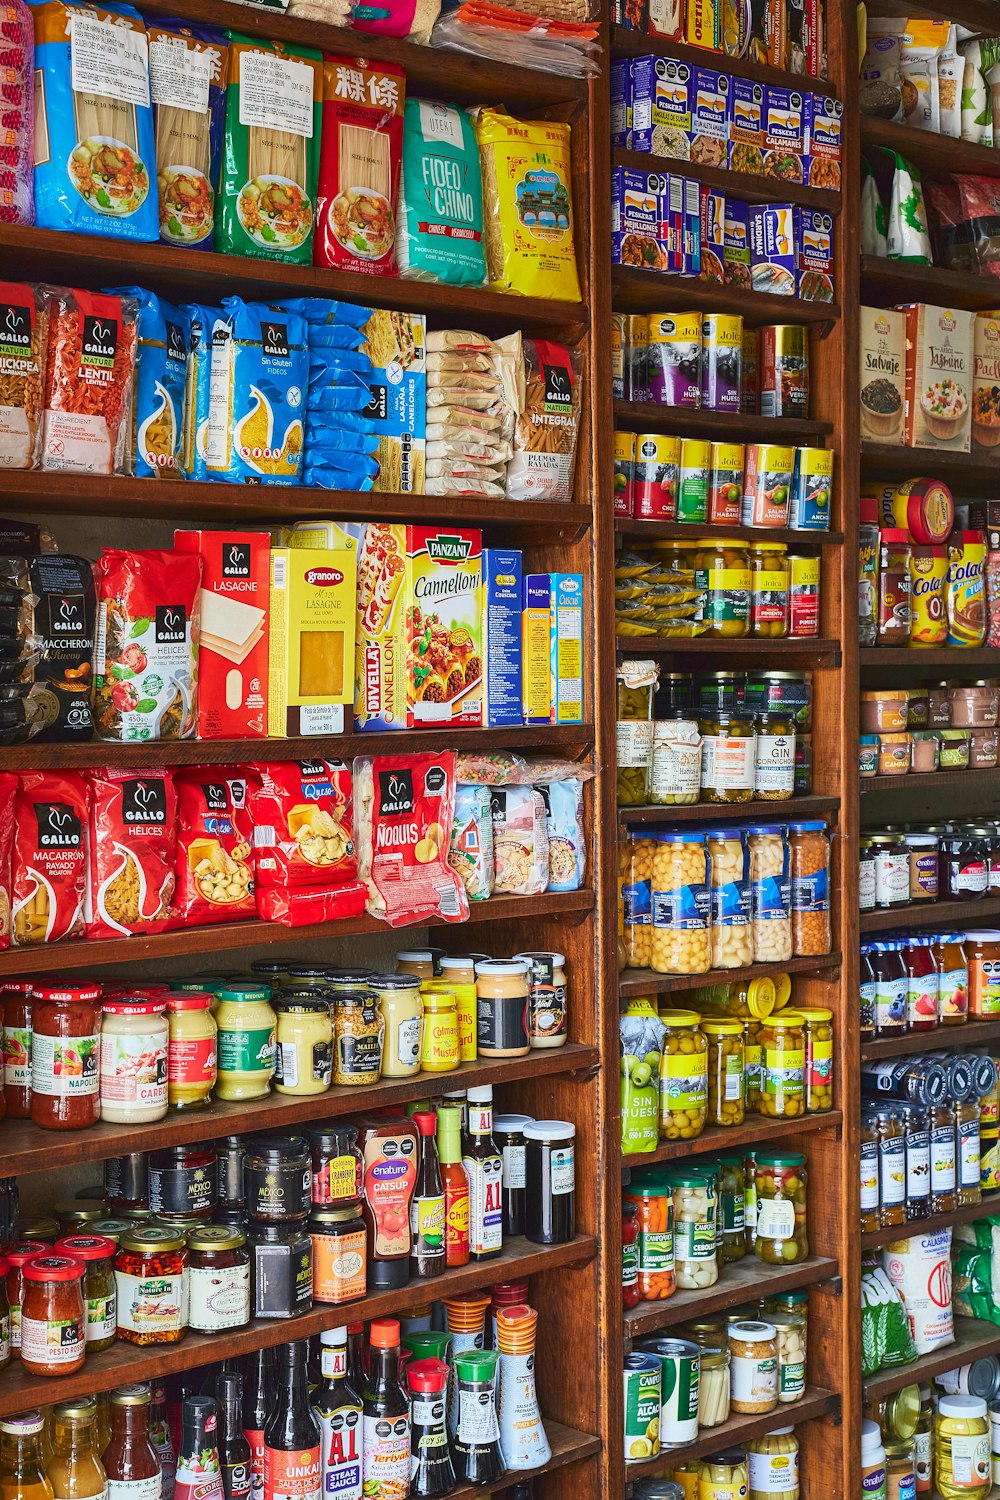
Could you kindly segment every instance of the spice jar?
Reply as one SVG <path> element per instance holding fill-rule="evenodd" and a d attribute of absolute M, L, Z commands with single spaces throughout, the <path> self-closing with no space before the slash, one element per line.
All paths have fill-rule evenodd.
<path fill-rule="evenodd" d="M 210 1216 L 215 1210 L 218 1200 L 218 1175 L 216 1153 L 209 1147 L 198 1144 L 177 1146 L 152 1154 L 149 1159 L 149 1206 L 153 1214 L 191 1220 Z"/>
<path fill-rule="evenodd" d="M 360 1197 L 363 1168 L 362 1155 L 357 1144 L 358 1128 L 351 1124 L 335 1124 L 326 1127 L 309 1129 L 306 1134 L 311 1154 L 311 1203 L 317 1206 L 339 1206 Z"/>
<path fill-rule="evenodd" d="M 180 1342 L 186 1332 L 189 1306 L 189 1255 L 183 1235 L 168 1228 L 150 1224 L 122 1237 L 115 1261 L 118 1338 L 139 1345 Z"/>
<path fill-rule="evenodd" d="M 88 1353 L 98 1353 L 111 1346 L 116 1339 L 116 1292 L 113 1261 L 118 1247 L 113 1239 L 94 1234 L 68 1235 L 57 1241 L 54 1247 L 55 1255 L 69 1257 L 84 1264 L 83 1294 L 85 1306 L 85 1339 Z"/>
<path fill-rule="evenodd" d="M 755 636 L 769 638 L 782 638 L 788 634 L 790 605 L 789 600 L 790 578 L 786 545 L 772 542 L 752 543 L 749 548 L 750 576 L 750 633 Z"/>
<path fill-rule="evenodd" d="M 756 748 L 756 730 L 753 721 L 744 711 L 729 714 L 720 712 L 699 720 L 699 728 L 702 735 L 702 763 L 701 778 L 702 800 L 711 803 L 738 804 L 752 800 L 754 791 Z"/>
<path fill-rule="evenodd" d="M 329 1003 L 317 990 L 299 989 L 281 991 L 274 1004 L 276 1019 L 274 1086 L 277 1093 L 298 1096 L 310 1096 L 325 1093 L 330 1085 L 332 1073 L 332 1022 Z"/>
<path fill-rule="evenodd" d="M 730 1323 L 727 1336 L 731 1360 L 731 1409 L 739 1414 L 758 1415 L 774 1410 L 778 1405 L 778 1369 L 776 1328 L 770 1323 L 745 1321 Z"/>
<path fill-rule="evenodd" d="M 777 1428 L 747 1444 L 747 1456 L 749 1483 L 749 1500 L 799 1500 L 800 1493 L 798 1464 L 799 1444 L 792 1427 Z"/>
<path fill-rule="evenodd" d="M 654 836 L 651 869 L 652 930 L 650 964 L 655 972 L 689 974 L 706 973 L 710 967 L 708 926 L 710 911 L 710 893 L 705 838 L 702 832 L 674 832 L 661 830 Z"/>
<path fill-rule="evenodd" d="M 736 1021 L 702 1020 L 700 1029 L 707 1039 L 708 1097 L 708 1122 L 722 1127 L 742 1124 L 745 1116 L 744 1097 L 744 1055 L 742 1022 Z"/>
<path fill-rule="evenodd" d="M 733 969 L 749 967 L 753 960 L 751 919 L 751 898 L 748 854 L 741 830 L 730 827 L 705 829 L 706 848 L 709 858 L 711 901 L 710 939 L 710 965 L 712 969 Z"/>
<path fill-rule="evenodd" d="M 100 1060 L 100 1087 L 101 1117 L 108 1122 L 129 1124 L 155 1121 L 166 1116 L 168 1106 L 167 1081 L 168 1024 L 165 1018 L 165 1001 L 161 998 L 131 996 L 113 1000 L 105 999 L 102 1005 Z"/>
<path fill-rule="evenodd" d="M 695 805 L 700 799 L 702 751 L 702 742 L 697 723 L 683 708 L 653 722 L 648 798 L 651 805 Z"/>
<path fill-rule="evenodd" d="M 785 713 L 769 713 L 755 716 L 755 763 L 754 796 L 757 801 L 782 801 L 791 798 L 794 792 L 796 749 L 796 739 L 794 721 Z"/>
<path fill-rule="evenodd" d="M 82 1288 L 85 1268 L 83 1261 L 65 1255 L 39 1253 L 24 1262 L 22 1272 L 24 1287 L 20 1318 L 20 1356 L 25 1372 L 41 1376 L 58 1376 L 72 1373 L 84 1366 L 86 1314 Z"/>
<path fill-rule="evenodd" d="M 887 527 L 879 532 L 878 554 L 877 619 L 876 644 L 881 647 L 892 646 L 905 646 L 909 645 L 911 625 L 910 590 L 911 549 L 907 531 Z"/>
<path fill-rule="evenodd" d="M 714 1173 L 691 1170 L 672 1172 L 675 1269 L 677 1285 L 681 1290 L 701 1290 L 715 1284 L 718 1278 L 718 1265 L 716 1253 L 716 1218 L 717 1200 Z"/>
<path fill-rule="evenodd" d="M 235 982 L 218 989 L 215 1015 L 218 1028 L 218 1074 L 216 1093 L 218 1098 L 228 1100 L 251 1100 L 267 1097 L 275 1067 L 275 1045 L 276 1015 L 270 1004 L 270 986 Z"/>
<path fill-rule="evenodd" d="M 792 1404 L 804 1395 L 806 1386 L 808 1311 L 790 1310 L 776 1310 L 764 1314 L 776 1329 L 777 1341 L 779 1386 L 779 1403 Z"/>
<path fill-rule="evenodd" d="M 805 1110 L 810 1114 L 825 1112 L 833 1107 L 833 1014 L 831 1010 L 819 1007 L 799 1007 L 798 1012 L 805 1024 Z"/>
<path fill-rule="evenodd" d="M 991 1488 L 992 1468 L 990 1446 L 990 1427 L 986 1402 L 980 1397 L 962 1394 L 939 1396 L 933 1434 L 934 1486 L 943 1500 L 986 1500 Z"/>
<path fill-rule="evenodd" d="M 809 1253 L 807 1229 L 807 1175 L 804 1155 L 792 1153 L 779 1154 L 765 1153 L 758 1150 L 755 1154 L 755 1183 L 757 1203 L 755 1254 L 768 1264 L 795 1264 L 807 1258 Z"/>
<path fill-rule="evenodd" d="M 335 1207 L 313 1208 L 308 1225 L 312 1246 L 313 1270 L 313 1298 L 318 1302 L 339 1305 L 365 1298 L 367 1282 L 367 1236 L 359 1201 L 355 1200 Z"/>
<path fill-rule="evenodd" d="M 661 1175 L 651 1174 L 641 1178 L 637 1176 L 623 1191 L 623 1204 L 631 1204 L 636 1214 L 637 1300 L 664 1300 L 672 1295 L 676 1288 L 673 1224 L 673 1190 L 670 1181 Z"/>
<path fill-rule="evenodd" d="M 619 806 L 642 806 L 648 802 L 652 738 L 653 702 L 659 676 L 657 662 L 650 660 L 623 661 L 616 670 L 617 708 L 616 747 L 617 779 L 617 800 Z"/>
<path fill-rule="evenodd" d="M 693 1139 L 702 1133 L 708 1116 L 708 1039 L 699 1028 L 699 1017 L 694 1011 L 665 1011 L 660 1017 L 665 1027 L 660 1068 L 659 1102 L 660 1114 L 659 1133 L 661 1138 L 669 1140 Z"/>
<path fill-rule="evenodd" d="M 746 545 L 738 539 L 721 538 L 717 540 L 703 540 L 695 554 L 697 583 L 706 591 L 703 617 L 708 623 L 707 636 L 715 638 L 739 638 L 748 635 L 750 627 L 750 566 Z"/>
<path fill-rule="evenodd" d="M 204 1107 L 209 1103 L 217 1077 L 217 1025 L 212 1012 L 213 996 L 207 993 L 168 993 L 165 997 L 169 1031 L 167 1067 L 168 1101 L 171 1109 L 182 1110 Z"/>
<path fill-rule="evenodd" d="M 189 1325 L 194 1330 L 207 1333 L 248 1326 L 250 1320 L 250 1256 L 245 1233 L 241 1228 L 227 1225 L 206 1225 L 193 1230 L 188 1237 L 189 1262 Z"/>
<path fill-rule="evenodd" d="M 32 1012 L 32 1076 L 31 1119 L 36 1125 L 53 1130 L 79 1129 L 95 1124 L 100 1115 L 100 985 L 63 986 L 38 984 L 33 987 Z"/>
<path fill-rule="evenodd" d="M 746 1256 L 745 1226 L 745 1182 L 743 1157 L 738 1155 L 725 1155 L 717 1158 L 720 1173 L 718 1191 L 717 1232 L 721 1225 L 721 1241 L 718 1245 L 718 1252 L 724 1264 L 734 1263 Z"/>
<path fill-rule="evenodd" d="M 819 821 L 790 823 L 787 828 L 791 900 L 792 949 L 796 956 L 826 955 L 830 952 L 832 944 L 830 917 L 830 842 L 826 825 Z"/>
<path fill-rule="evenodd" d="M 729 1420 L 731 1383 L 729 1348 L 702 1342 L 699 1390 L 698 1416 L 699 1428 L 709 1429 L 721 1425 Z"/>
<path fill-rule="evenodd" d="M 333 1085 L 362 1087 L 378 1081 L 381 1072 L 384 1029 L 384 1021 L 372 991 L 344 991 L 334 994 Z"/>
<path fill-rule="evenodd" d="M 767 1017 L 761 1028 L 760 1041 L 762 1052 L 762 1089 L 758 1108 L 761 1114 L 773 1118 L 794 1118 L 803 1114 L 805 1090 L 805 1024 L 798 1012 L 785 1010 Z"/>
<path fill-rule="evenodd" d="M 746 830 L 750 861 L 751 895 L 751 921 L 755 963 L 781 963 L 792 956 L 788 848 L 780 824 L 760 824 L 748 826 Z"/>
<path fill-rule="evenodd" d="M 246 1139 L 243 1168 L 245 1209 L 246 1215 L 250 1220 L 282 1224 L 305 1221 L 309 1214 L 311 1186 L 311 1156 L 307 1140 L 302 1136 L 271 1134 Z"/>

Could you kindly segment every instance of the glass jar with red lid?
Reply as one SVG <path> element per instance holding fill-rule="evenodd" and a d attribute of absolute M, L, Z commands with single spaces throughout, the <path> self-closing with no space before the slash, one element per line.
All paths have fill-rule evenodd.
<path fill-rule="evenodd" d="M 3 1035 L 3 1065 L 6 1112 L 11 1118 L 28 1119 L 31 1115 L 32 1016 L 32 995 L 33 985 L 30 981 L 10 980 L 2 985 Z"/>
<path fill-rule="evenodd" d="M 100 1116 L 99 1089 L 101 990 L 100 985 L 37 985 L 32 998 L 32 1083 L 31 1116 L 34 1123 L 46 1129 L 67 1130 L 84 1128 L 97 1122 Z"/>
<path fill-rule="evenodd" d="M 935 1030 L 939 1027 L 940 985 L 939 969 L 934 955 L 935 939 L 928 935 L 908 935 L 903 943 L 902 956 L 907 975 L 907 1031 L 921 1033 Z"/>
<path fill-rule="evenodd" d="M 988 891 L 990 851 L 989 841 L 973 828 L 966 826 L 950 830 L 941 837 L 939 870 L 940 900 L 974 901 L 985 897 Z"/>
<path fill-rule="evenodd" d="M 88 1353 L 98 1353 L 111 1346 L 116 1340 L 116 1291 L 113 1266 L 117 1247 L 115 1240 L 99 1235 L 78 1234 L 67 1236 L 57 1241 L 54 1248 L 55 1253 L 84 1262 L 85 1270 L 83 1289 L 86 1313 L 85 1335 Z"/>
<path fill-rule="evenodd" d="M 8 1268 L 8 1263 L 5 1255 L 0 1255 L 0 1372 L 10 1363 L 11 1356 L 9 1307 L 6 1291 L 6 1276 Z"/>
<path fill-rule="evenodd" d="M 38 1242 L 18 1239 L 4 1253 L 7 1265 L 5 1286 L 9 1309 L 11 1350 L 13 1355 L 19 1355 L 21 1338 L 21 1311 L 24 1291 L 23 1268 L 27 1261 L 44 1252 Z"/>
<path fill-rule="evenodd" d="M 85 1338 L 86 1314 L 83 1293 L 84 1263 L 73 1257 L 51 1253 L 34 1255 L 23 1265 L 24 1295 L 21 1311 L 21 1359 L 25 1370 L 38 1376 L 58 1376 L 72 1373 L 83 1366 L 86 1352 Z"/>
<path fill-rule="evenodd" d="M 622 1205 L 622 1294 L 623 1308 L 627 1310 L 637 1305 L 642 1299 L 638 1283 L 638 1257 L 639 1211 L 636 1203 L 626 1199 Z"/>
<path fill-rule="evenodd" d="M 871 947 L 871 943 L 863 943 L 860 948 L 860 980 L 859 989 L 860 1011 L 860 1041 L 874 1040 L 876 1035 L 875 1022 L 875 977 Z"/>
<path fill-rule="evenodd" d="M 875 1032 L 877 1037 L 900 1035 L 907 1031 L 907 1001 L 908 977 L 903 958 L 903 941 L 896 939 L 879 939 L 868 944 L 875 978 Z"/>
<path fill-rule="evenodd" d="M 119 1339 L 139 1345 L 175 1343 L 183 1339 L 188 1325 L 189 1291 L 189 1254 L 183 1234 L 165 1226 L 149 1224 L 123 1236 L 115 1260 L 117 1308 L 117 1332 Z"/>

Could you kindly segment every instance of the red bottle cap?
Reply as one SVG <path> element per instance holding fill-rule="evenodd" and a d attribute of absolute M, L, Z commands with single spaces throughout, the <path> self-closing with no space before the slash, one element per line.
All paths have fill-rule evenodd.
<path fill-rule="evenodd" d="M 437 1117 L 435 1111 L 418 1111 L 412 1117 L 412 1122 L 422 1136 L 429 1137 L 436 1134 L 437 1124 Z"/>
<path fill-rule="evenodd" d="M 23 1274 L 25 1280 L 33 1282 L 69 1282 L 82 1278 L 85 1273 L 85 1266 L 82 1261 L 73 1257 L 60 1255 L 37 1255 L 24 1263 Z"/>
<path fill-rule="evenodd" d="M 214 1003 L 215 997 L 209 994 L 196 992 L 192 993 L 182 992 L 176 993 L 170 992 L 165 997 L 165 1002 L 168 1009 L 172 1011 L 202 1009 L 208 1008 Z"/>
<path fill-rule="evenodd" d="M 117 1246 L 114 1240 L 104 1236 L 77 1235 L 64 1237 L 55 1242 L 54 1249 L 56 1256 L 65 1256 L 86 1262 L 108 1258 L 116 1254 Z"/>
<path fill-rule="evenodd" d="M 102 993 L 101 985 L 75 986 L 48 984 L 36 984 L 33 988 L 33 996 L 43 1000 L 58 1003 L 72 1003 L 92 1001 L 100 998 Z"/>
<path fill-rule="evenodd" d="M 449 1366 L 443 1361 L 432 1356 L 419 1361 L 412 1362 L 407 1366 L 406 1377 L 408 1386 L 413 1394 L 442 1394 L 447 1386 Z"/>
<path fill-rule="evenodd" d="M 397 1320 L 386 1318 L 373 1320 L 369 1326 L 369 1343 L 372 1348 L 389 1348 L 398 1347 L 400 1340 L 400 1326 Z"/>

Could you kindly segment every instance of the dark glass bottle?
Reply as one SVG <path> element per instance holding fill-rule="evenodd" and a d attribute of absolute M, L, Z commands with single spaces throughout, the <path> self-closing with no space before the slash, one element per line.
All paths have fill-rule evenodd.
<path fill-rule="evenodd" d="M 463 1142 L 463 1162 L 469 1182 L 470 1259 L 476 1262 L 488 1260 L 499 1256 L 502 1250 L 502 1183 L 503 1163 L 492 1133 L 492 1087 L 485 1086 L 467 1090 L 468 1120 Z"/>
<path fill-rule="evenodd" d="M 431 1357 L 409 1363 L 406 1376 L 411 1395 L 411 1422 L 412 1466 L 411 1495 L 423 1499 L 447 1495 L 455 1486 L 455 1472 L 448 1444 L 446 1420 L 449 1367 L 443 1360 Z"/>
<path fill-rule="evenodd" d="M 363 1396 L 363 1474 L 366 1492 L 377 1494 L 386 1492 L 405 1494 L 410 1483 L 411 1465 L 409 1402 L 399 1382 L 400 1329 L 397 1320 L 385 1318 L 373 1320 L 369 1326 L 370 1369 Z"/>
<path fill-rule="evenodd" d="M 342 1327 L 321 1333 L 321 1383 L 315 1398 L 314 1411 L 320 1427 L 322 1488 L 324 1500 L 361 1500 L 363 1483 L 362 1400 L 348 1376 L 347 1328 Z"/>
<path fill-rule="evenodd" d="M 410 1276 L 423 1279 L 441 1275 L 445 1268 L 444 1230 L 445 1226 L 445 1198 L 440 1169 L 436 1137 L 437 1118 L 433 1111 L 415 1113 L 412 1118 L 419 1133 L 419 1143 L 416 1181 L 410 1209 L 412 1249 L 410 1259 Z"/>
<path fill-rule="evenodd" d="M 470 1349 L 454 1355 L 454 1373 L 459 1393 L 459 1419 L 454 1441 L 454 1460 L 457 1480 L 461 1483 L 484 1485 L 496 1481 L 505 1471 L 500 1445 L 495 1399 L 496 1371 L 500 1356 L 496 1351 Z"/>
<path fill-rule="evenodd" d="M 251 1450 L 251 1493 L 255 1500 L 260 1500 L 263 1495 L 264 1453 L 264 1430 L 275 1392 L 275 1352 L 270 1348 L 256 1351 L 248 1358 L 244 1374 L 242 1410 L 242 1429 Z"/>
<path fill-rule="evenodd" d="M 295 1340 L 279 1348 L 275 1402 L 266 1421 L 264 1431 L 264 1500 L 274 1500 L 278 1497 L 295 1496 L 297 1500 L 320 1500 L 320 1430 L 309 1403 L 307 1380 L 308 1340 Z"/>
<path fill-rule="evenodd" d="M 252 1489 L 252 1471 L 250 1446 L 242 1427 L 242 1409 L 243 1377 L 237 1370 L 228 1370 L 218 1375 L 216 1387 L 219 1410 L 219 1452 L 225 1500 L 248 1500 Z"/>
<path fill-rule="evenodd" d="M 181 1410 L 181 1444 L 178 1452 L 174 1494 L 176 1500 L 223 1500 L 223 1487 L 217 1441 L 217 1410 L 214 1398 L 205 1394 L 184 1398 Z"/>
<path fill-rule="evenodd" d="M 354 1391 L 363 1393 L 366 1381 L 366 1367 L 364 1347 L 364 1325 L 361 1321 L 347 1324 L 348 1342 L 347 1346 L 348 1368 L 348 1380 Z"/>

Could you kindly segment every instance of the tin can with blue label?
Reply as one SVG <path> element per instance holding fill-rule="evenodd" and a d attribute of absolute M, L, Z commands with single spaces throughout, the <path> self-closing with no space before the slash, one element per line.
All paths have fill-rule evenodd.
<path fill-rule="evenodd" d="M 801 447 L 796 450 L 790 498 L 789 525 L 796 530 L 829 531 L 832 496 L 833 451 L 821 448 Z"/>

